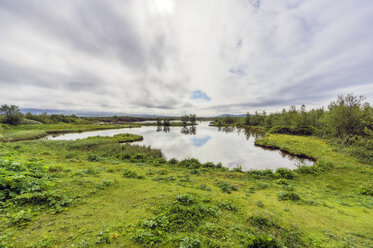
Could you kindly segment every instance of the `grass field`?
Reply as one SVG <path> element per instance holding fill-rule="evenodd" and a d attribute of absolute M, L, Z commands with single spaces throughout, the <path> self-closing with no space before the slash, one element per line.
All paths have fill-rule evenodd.
<path fill-rule="evenodd" d="M 290 153 L 312 158 L 317 161 L 313 167 L 307 168 L 301 167 L 294 171 L 284 170 L 272 171 L 229 171 L 211 163 L 202 164 L 192 159 L 183 161 L 163 160 L 161 151 L 139 146 L 119 143 L 138 140 L 140 136 L 131 135 L 124 137 L 103 138 L 99 137 L 73 141 L 47 141 L 37 140 L 8 143 L 6 153 L 1 159 L 1 186 L 13 194 L 3 196 L 0 221 L 0 247 L 373 247 L 373 196 L 369 193 L 373 183 L 373 166 L 359 163 L 356 159 L 343 153 L 320 138 L 283 135 L 270 135 L 256 142 L 260 145 L 280 149 Z M 35 190 L 25 192 L 12 190 L 16 185 L 25 183 Z M 56 130 L 46 126 L 45 130 Z M 13 137 L 19 135 L 14 130 Z M 29 176 L 33 180 L 24 181 Z"/>

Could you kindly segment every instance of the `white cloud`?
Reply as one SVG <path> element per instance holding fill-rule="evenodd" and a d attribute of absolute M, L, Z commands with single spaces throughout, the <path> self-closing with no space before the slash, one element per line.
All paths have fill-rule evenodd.
<path fill-rule="evenodd" d="M 292 104 L 318 106 L 327 102 L 338 94 L 350 89 L 357 93 L 364 92 L 370 100 L 373 92 L 369 90 L 373 85 L 373 59 L 373 34 L 370 27 L 373 22 L 373 2 L 369 0 L 342 0 L 337 2 L 321 0 L 308 1 L 294 0 L 283 1 L 255 0 L 163 0 L 101 1 L 97 0 L 67 1 L 6 0 L 0 3 L 0 27 L 3 34 L 0 38 L 0 103 L 16 104 L 26 108 L 86 109 L 112 112 L 174 114 L 193 112 L 198 114 L 239 113 L 258 110 L 277 110 Z M 207 102 L 195 102 L 190 99 L 190 94 L 197 90 L 204 92 L 212 99 Z"/>

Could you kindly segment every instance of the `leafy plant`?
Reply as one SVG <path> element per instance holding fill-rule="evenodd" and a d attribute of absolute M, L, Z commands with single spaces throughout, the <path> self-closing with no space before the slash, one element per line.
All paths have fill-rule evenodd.
<path fill-rule="evenodd" d="M 199 240 L 195 238 L 191 237 L 187 237 L 183 239 L 182 239 L 180 244 L 180 248 L 198 248 L 202 247 L 202 242 Z"/>
<path fill-rule="evenodd" d="M 361 187 L 360 192 L 360 193 L 364 195 L 373 196 L 373 184 L 371 185 L 366 185 Z"/>
<path fill-rule="evenodd" d="M 227 182 L 218 182 L 217 185 L 223 192 L 231 194 L 229 193 L 232 193 L 232 191 L 237 191 L 237 188 L 233 185 Z"/>
<path fill-rule="evenodd" d="M 293 179 L 295 177 L 295 173 L 291 170 L 286 168 L 278 168 L 276 171 L 275 176 L 278 178 L 289 179 Z"/>
<path fill-rule="evenodd" d="M 294 192 L 279 192 L 278 195 L 278 200 L 282 201 L 286 200 L 297 201 L 301 200 L 301 199 L 300 195 Z"/>
<path fill-rule="evenodd" d="M 123 170 L 123 177 L 128 178 L 143 179 L 144 177 L 137 174 L 138 173 L 130 169 L 127 168 Z"/>

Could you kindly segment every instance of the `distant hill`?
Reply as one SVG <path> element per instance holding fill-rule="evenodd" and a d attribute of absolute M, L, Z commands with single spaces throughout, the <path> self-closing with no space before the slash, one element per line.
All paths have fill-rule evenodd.
<path fill-rule="evenodd" d="M 176 117 L 174 116 L 157 115 L 143 114 L 129 114 L 117 112 L 109 112 L 89 111 L 79 110 L 81 111 L 75 110 L 65 110 L 45 109 L 27 108 L 24 108 L 20 109 L 22 113 L 25 113 L 29 112 L 33 114 L 41 114 L 45 113 L 50 114 L 59 114 L 70 115 L 74 114 L 80 117 L 103 117 L 122 116 L 126 116 L 142 118 L 157 118 L 172 117 Z"/>
<path fill-rule="evenodd" d="M 215 117 L 246 117 L 246 114 L 241 114 L 237 115 L 231 114 L 221 114 L 223 115 L 219 115 Z"/>

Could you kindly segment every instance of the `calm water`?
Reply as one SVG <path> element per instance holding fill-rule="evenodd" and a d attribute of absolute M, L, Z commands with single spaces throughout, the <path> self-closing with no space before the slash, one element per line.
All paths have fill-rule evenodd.
<path fill-rule="evenodd" d="M 286 168 L 295 169 L 297 164 L 301 163 L 312 164 L 312 162 L 307 160 L 302 160 L 288 155 L 276 150 L 269 150 L 254 146 L 255 139 L 263 137 L 264 133 L 248 129 L 239 129 L 232 127 L 225 128 L 209 127 L 207 122 L 201 122 L 194 128 L 171 127 L 166 129 L 152 126 L 137 128 L 130 128 L 66 134 L 46 137 L 50 140 L 72 140 L 86 138 L 92 136 L 111 136 L 122 133 L 130 133 L 142 135 L 145 140 L 134 143 L 161 149 L 164 155 L 167 159 L 174 158 L 181 160 L 187 158 L 196 158 L 202 162 L 206 162 L 210 161 L 216 163 L 220 162 L 225 166 L 232 168 L 241 166 L 243 170 L 256 169 L 267 169 Z"/>

